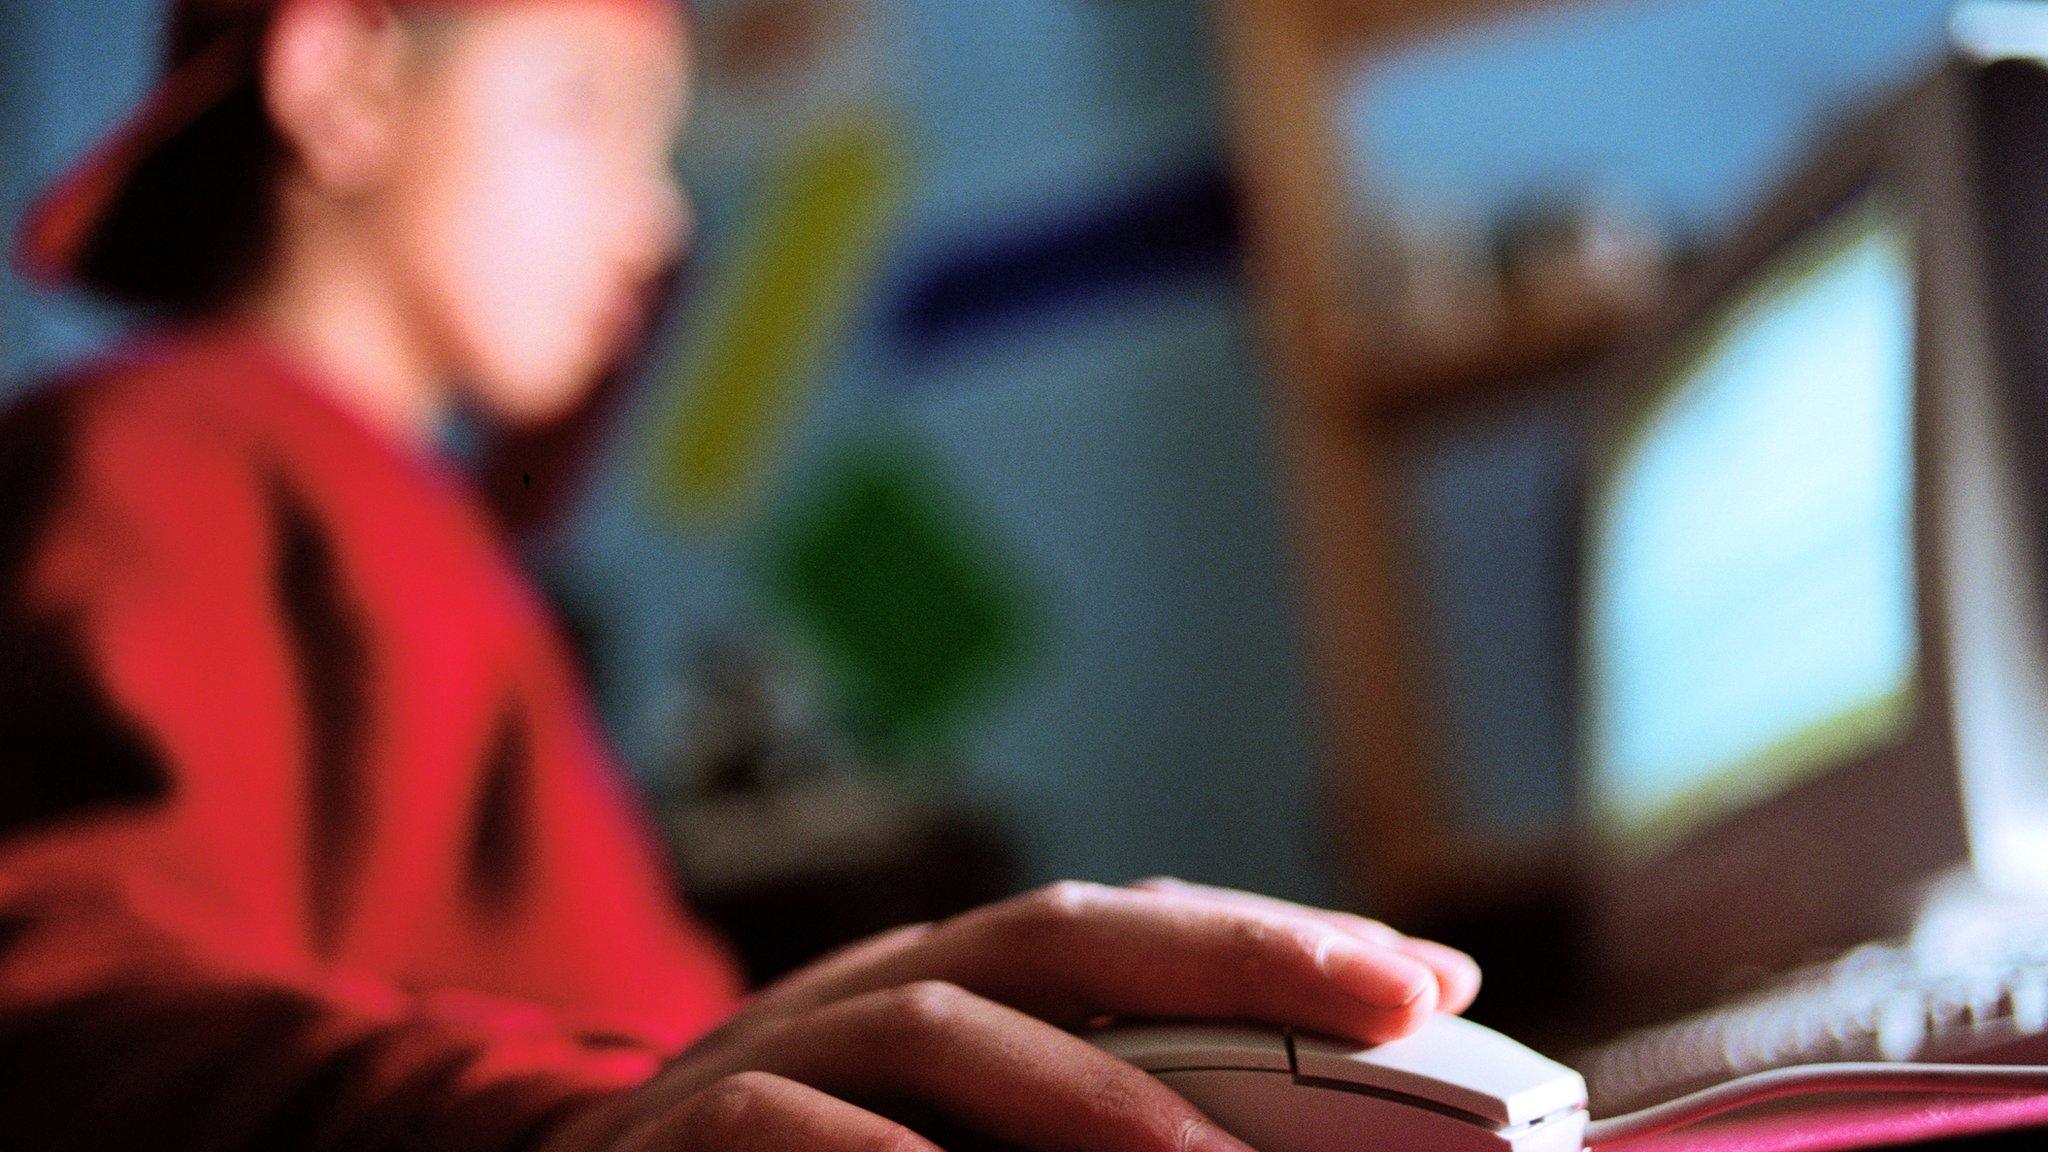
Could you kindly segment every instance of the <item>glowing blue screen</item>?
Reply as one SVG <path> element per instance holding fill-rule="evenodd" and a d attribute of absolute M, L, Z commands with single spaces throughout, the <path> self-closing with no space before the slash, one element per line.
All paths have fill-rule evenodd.
<path fill-rule="evenodd" d="M 1592 502 L 1586 643 L 1592 799 L 1607 831 L 1635 842 L 1682 834 L 1900 738 L 1912 722 L 1917 655 L 1913 528 L 1913 291 L 1910 235 L 1890 201 L 1873 192 L 1804 234 L 1705 320 L 1671 360 L 1655 397 L 1635 417 Z"/>

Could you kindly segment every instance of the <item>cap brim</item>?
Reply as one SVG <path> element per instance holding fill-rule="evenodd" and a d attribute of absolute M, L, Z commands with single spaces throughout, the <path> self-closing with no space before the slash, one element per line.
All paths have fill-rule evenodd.
<path fill-rule="evenodd" d="M 34 283 L 54 288 L 72 283 L 91 239 L 141 162 L 227 96 L 253 61 L 249 35 L 228 35 L 167 73 L 148 94 L 136 112 L 44 190 L 29 207 L 17 232 L 13 263 L 18 272 Z"/>

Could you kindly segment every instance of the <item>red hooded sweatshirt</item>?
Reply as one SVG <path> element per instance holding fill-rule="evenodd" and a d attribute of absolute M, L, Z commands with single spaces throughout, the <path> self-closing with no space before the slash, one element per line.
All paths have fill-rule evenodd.
<path fill-rule="evenodd" d="M 638 1081 L 733 1010 L 739 986 L 724 953 L 682 917 L 545 612 L 461 482 L 334 404 L 307 370 L 246 331 L 222 328 L 162 335 L 41 390 L 0 420 L 0 1146 L 42 1149 L 523 1148 L 579 1103 Z"/>

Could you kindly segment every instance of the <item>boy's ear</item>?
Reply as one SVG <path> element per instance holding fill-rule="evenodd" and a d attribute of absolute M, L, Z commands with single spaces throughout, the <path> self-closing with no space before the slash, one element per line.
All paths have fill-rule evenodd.
<path fill-rule="evenodd" d="M 398 123 L 404 54 L 397 20 L 383 4 L 346 0 L 287 0 L 276 14 L 264 45 L 262 82 L 266 106 L 285 143 L 316 187 L 344 197 L 372 183 L 387 165 Z"/>

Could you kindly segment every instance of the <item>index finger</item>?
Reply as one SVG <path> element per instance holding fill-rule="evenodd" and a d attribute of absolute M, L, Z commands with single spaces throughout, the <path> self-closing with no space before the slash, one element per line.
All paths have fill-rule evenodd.
<path fill-rule="evenodd" d="M 945 980 L 1059 1025 L 1076 1027 L 1103 1016 L 1252 1020 L 1378 1043 L 1409 1034 L 1437 1010 L 1439 983 L 1431 967 L 1393 947 L 1363 939 L 1326 922 L 1255 905 L 1232 905 L 1186 892 L 1152 891 L 1066 882 L 935 925 L 913 946 L 878 958 L 874 964 L 840 971 L 805 988 L 806 999 L 836 1000 L 875 989 L 925 980 Z"/>
<path fill-rule="evenodd" d="M 1367 940 L 1382 944 L 1419 960 L 1434 971 L 1439 983 L 1439 1010 L 1454 1014 L 1464 1012 L 1475 1001 L 1482 981 L 1479 965 L 1466 953 L 1433 941 L 1408 936 L 1383 923 L 1350 913 L 1307 907 L 1252 893 L 1191 883 L 1170 877 L 1154 877 L 1132 885 L 1142 890 L 1182 893 L 1242 907 L 1267 909 L 1277 914 L 1313 917 Z"/>

